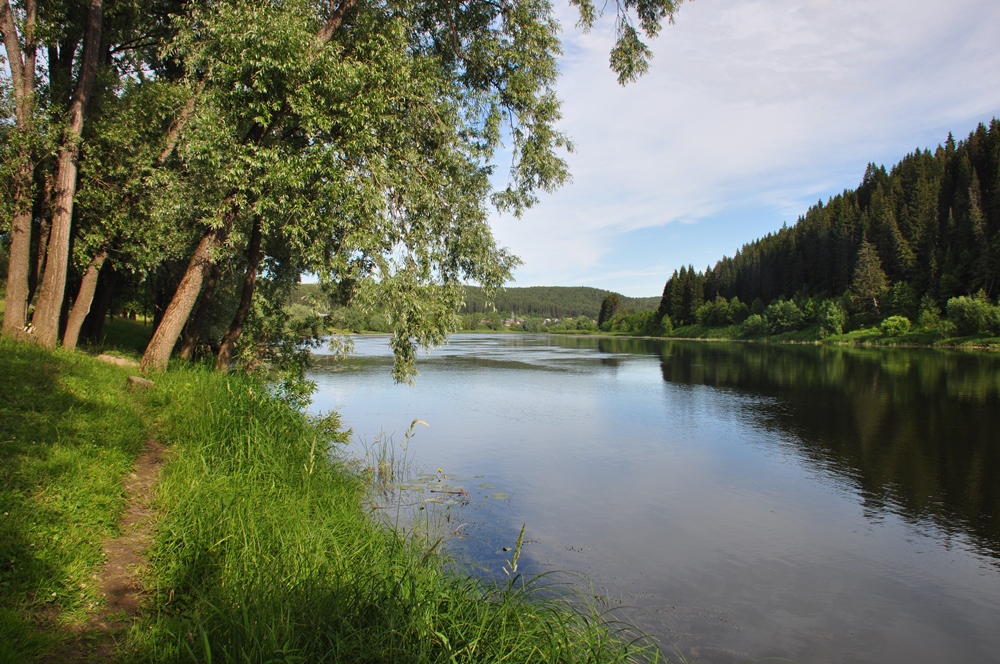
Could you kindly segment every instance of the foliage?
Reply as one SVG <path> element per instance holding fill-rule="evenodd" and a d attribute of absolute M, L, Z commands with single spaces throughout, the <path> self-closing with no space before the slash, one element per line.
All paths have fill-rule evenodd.
<path fill-rule="evenodd" d="M 955 325 L 956 330 L 959 335 L 973 335 L 988 332 L 1000 333 L 1000 308 L 991 304 L 984 291 L 980 290 L 975 297 L 963 296 L 949 299 L 946 305 L 947 318 Z"/>
<path fill-rule="evenodd" d="M 4 274 L 7 272 L 9 265 L 9 248 L 5 240 L 6 238 L 0 235 L 0 274 Z M 6 287 L 6 281 L 0 281 L 0 292 L 4 291 Z"/>
<path fill-rule="evenodd" d="M 806 321 L 801 311 L 794 301 L 778 300 L 770 304 L 765 310 L 763 317 L 765 327 L 768 332 L 779 333 L 802 329 Z"/>
<path fill-rule="evenodd" d="M 847 320 L 847 313 L 836 300 L 827 300 L 821 305 L 818 316 L 818 321 L 820 324 L 821 336 L 838 335 L 843 333 Z"/>
<path fill-rule="evenodd" d="M 751 314 L 743 323 L 740 327 L 741 334 L 744 336 L 758 336 L 764 334 L 767 330 L 767 325 L 763 317 L 759 314 Z"/>
<path fill-rule="evenodd" d="M 614 315 L 608 322 L 606 331 L 629 335 L 650 336 L 660 336 L 666 326 L 670 325 L 669 317 L 658 321 L 655 311 L 650 310 L 637 312 L 629 310 Z"/>
<path fill-rule="evenodd" d="M 911 325 L 909 318 L 901 316 L 890 316 L 881 322 L 880 329 L 883 335 L 889 337 L 897 337 L 905 335 L 910 331 Z"/>
<path fill-rule="evenodd" d="M 602 300 L 600 311 L 597 320 L 597 325 L 603 329 L 606 323 L 610 323 L 611 318 L 616 315 L 621 307 L 621 299 L 619 295 L 615 293 L 610 293 Z"/>

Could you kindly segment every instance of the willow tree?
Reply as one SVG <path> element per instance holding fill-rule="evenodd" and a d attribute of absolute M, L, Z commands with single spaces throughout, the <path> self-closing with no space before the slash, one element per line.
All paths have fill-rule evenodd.
<path fill-rule="evenodd" d="M 561 186 L 568 174 L 560 152 L 571 146 L 555 125 L 560 116 L 554 89 L 559 43 L 551 6 L 543 0 L 360 3 L 355 0 L 263 2 L 225 0 L 202 3 L 177 19 L 178 33 L 169 50 L 198 94 L 196 108 L 177 147 L 178 164 L 160 194 L 184 200 L 186 221 L 199 231 L 185 274 L 143 357 L 144 369 L 163 369 L 213 267 L 228 257 L 244 256 L 243 296 L 226 340 L 238 335 L 252 300 L 263 247 L 280 240 L 298 264 L 348 292 L 361 304 L 381 303 L 391 314 L 397 379 L 410 374 L 417 345 L 439 342 L 455 325 L 464 281 L 476 281 L 491 290 L 509 277 L 517 259 L 496 245 L 488 224 L 490 206 L 518 213 L 535 202 L 538 192 Z M 678 7 L 672 0 L 626 1 L 617 5 L 618 40 L 610 60 L 622 83 L 638 77 L 647 67 L 649 52 L 639 35 L 653 36 Z M 501 148 L 511 153 L 506 185 L 496 191 L 491 184 Z M 580 0 L 577 4 L 585 29 L 598 19 L 592 2 Z"/>

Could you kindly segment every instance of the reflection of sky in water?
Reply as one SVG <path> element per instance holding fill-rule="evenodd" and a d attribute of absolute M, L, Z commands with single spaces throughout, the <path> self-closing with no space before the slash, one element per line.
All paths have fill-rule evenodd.
<path fill-rule="evenodd" d="M 525 562 L 532 570 L 561 569 L 583 571 L 612 597 L 641 610 L 631 615 L 666 644 L 676 643 L 696 661 L 737 661 L 775 655 L 802 661 L 972 661 L 994 655 L 1000 645 L 990 617 L 1000 615 L 1000 575 L 993 559 L 978 556 L 975 544 L 958 532 L 943 533 L 932 521 L 906 521 L 890 510 L 867 508 L 852 472 L 803 446 L 795 425 L 778 426 L 796 416 L 776 394 L 664 381 L 659 355 L 603 352 L 581 340 L 580 348 L 553 346 L 546 337 L 461 335 L 419 360 L 416 386 L 394 385 L 389 375 L 391 360 L 384 336 L 356 338 L 356 356 L 342 369 L 317 369 L 316 411 L 338 408 L 358 439 L 372 441 L 383 430 L 399 440 L 413 419 L 425 420 L 431 428 L 419 428 L 408 452 L 418 468 L 446 470 L 478 497 L 455 518 L 471 523 L 465 549 L 496 573 L 522 523 L 528 523 Z M 483 497 L 476 485 L 485 483 L 510 497 L 500 502 Z"/>

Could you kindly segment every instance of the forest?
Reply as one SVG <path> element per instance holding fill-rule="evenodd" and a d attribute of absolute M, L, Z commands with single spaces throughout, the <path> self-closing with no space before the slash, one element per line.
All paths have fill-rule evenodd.
<path fill-rule="evenodd" d="M 846 329 L 885 324 L 895 332 L 914 324 L 947 334 L 1000 333 L 1000 311 L 995 304 L 1000 288 L 1000 123 L 995 117 L 988 125 L 981 123 L 965 140 L 956 141 L 951 134 L 935 151 L 917 149 L 890 169 L 870 163 L 859 186 L 812 206 L 795 224 L 744 245 L 736 254 L 698 272 L 693 266 L 680 267 L 666 282 L 657 315 L 675 326 L 700 325 L 710 327 L 740 325 L 748 333 L 778 333 L 818 324 L 826 334 L 838 334 Z"/>

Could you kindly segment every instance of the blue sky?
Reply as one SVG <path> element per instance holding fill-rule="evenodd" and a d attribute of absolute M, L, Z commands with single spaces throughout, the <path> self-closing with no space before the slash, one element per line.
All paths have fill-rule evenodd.
<path fill-rule="evenodd" d="M 492 225 L 499 241 L 523 259 L 512 286 L 581 285 L 611 289 L 631 296 L 658 295 L 672 270 L 691 263 L 701 270 L 756 238 L 793 223 L 811 204 L 858 185 L 868 161 L 892 166 L 909 151 L 941 144 L 951 130 L 958 140 L 1000 112 L 1000 1 L 990 0 L 699 0 L 683 4 L 675 20 L 652 44 L 654 56 L 650 73 L 637 83 L 621 88 L 606 65 L 614 31 L 610 15 L 587 35 L 574 27 L 576 19 L 569 4 L 558 5 L 564 48 L 558 92 L 563 102 L 563 128 L 577 148 L 568 158 L 574 180 L 518 219 L 498 216 Z"/>

